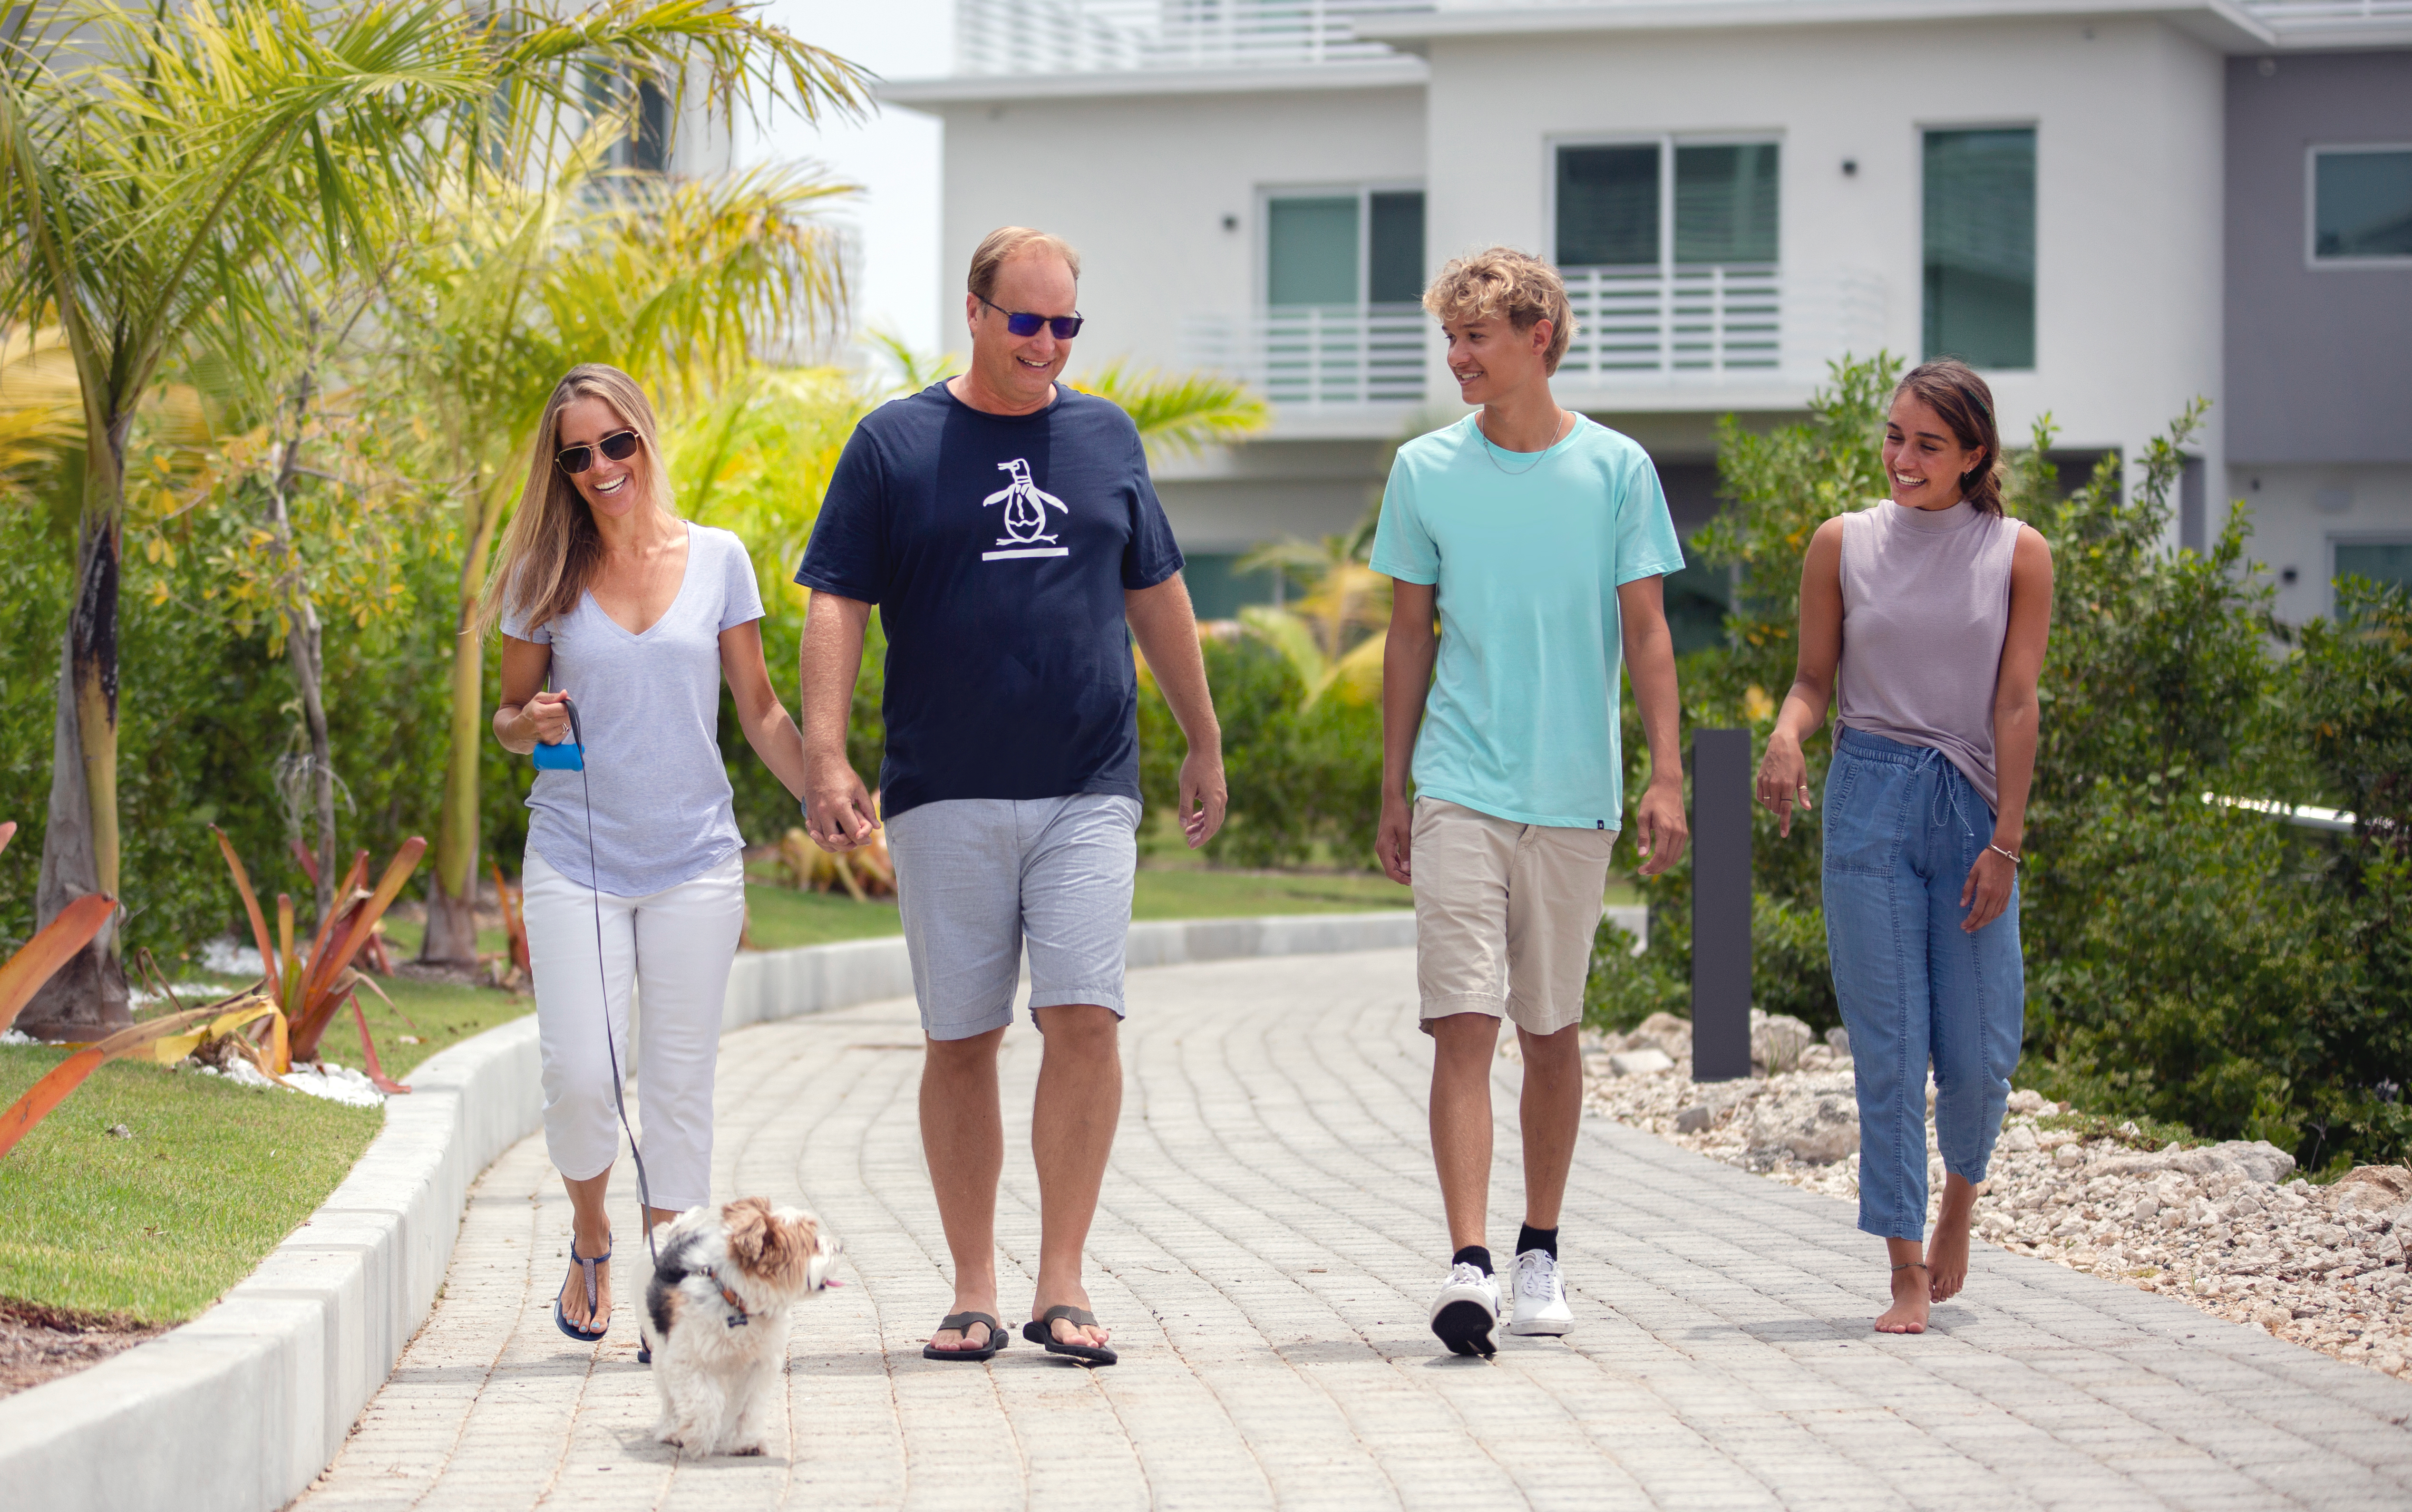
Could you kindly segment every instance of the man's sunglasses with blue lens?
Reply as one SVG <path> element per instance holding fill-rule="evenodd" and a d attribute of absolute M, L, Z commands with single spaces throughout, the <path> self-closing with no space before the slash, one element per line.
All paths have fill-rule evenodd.
<path fill-rule="evenodd" d="M 556 452 L 555 463 L 564 473 L 573 475 L 584 472 L 592 466 L 597 450 L 606 459 L 615 462 L 625 461 L 639 449 L 640 443 L 638 433 L 631 429 L 612 433 L 596 443 L 571 446 Z"/>
<path fill-rule="evenodd" d="M 985 298 L 975 295 L 980 303 L 1005 316 L 1007 331 L 1016 338 L 1026 338 L 1036 335 L 1043 325 L 1050 328 L 1056 340 L 1068 341 L 1077 336 L 1085 319 L 1078 314 L 1063 316 L 1048 316 L 1027 312 L 1007 312 Z"/>

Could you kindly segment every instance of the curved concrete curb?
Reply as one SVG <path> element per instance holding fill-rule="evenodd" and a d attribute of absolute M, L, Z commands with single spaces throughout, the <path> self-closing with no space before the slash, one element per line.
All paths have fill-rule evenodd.
<path fill-rule="evenodd" d="M 85 1371 L 0 1400 L 0 1486 L 46 1512 L 112 1512 L 146 1507 L 255 1512 L 281 1507 L 300 1494 L 330 1461 L 430 1309 L 444 1280 L 470 1183 L 498 1155 L 541 1123 L 537 1034 L 532 1014 L 433 1056 L 412 1073 L 413 1094 L 387 1104 L 386 1124 L 346 1181 L 255 1272 L 197 1320 Z M 731 972 L 723 1029 L 911 994 L 904 941 L 892 938 L 742 956 Z M 1415 940 L 1412 914 L 1382 913 L 1133 924 L 1127 956 L 1134 968 L 1232 958 L 1406 947 Z"/>

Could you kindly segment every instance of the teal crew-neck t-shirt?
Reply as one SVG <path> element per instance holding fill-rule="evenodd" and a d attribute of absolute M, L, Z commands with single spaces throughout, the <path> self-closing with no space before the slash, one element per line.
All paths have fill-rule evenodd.
<path fill-rule="evenodd" d="M 1387 485 L 1370 565 L 1401 581 L 1434 586 L 1441 632 L 1434 677 L 1411 768 L 1418 792 L 1506 819 L 1552 827 L 1621 829 L 1622 778 L 1619 707 L 1622 640 L 1617 588 L 1628 580 L 1679 570 L 1683 556 L 1655 467 L 1639 443 L 1579 416 L 1569 434 L 1541 454 L 1508 452 L 1492 446 L 1470 417 L 1400 448 Z"/>

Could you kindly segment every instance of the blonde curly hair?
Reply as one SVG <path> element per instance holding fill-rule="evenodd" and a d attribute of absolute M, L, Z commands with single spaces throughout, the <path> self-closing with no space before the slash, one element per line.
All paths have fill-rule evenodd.
<path fill-rule="evenodd" d="M 1543 357 L 1546 372 L 1553 375 L 1577 329 L 1560 274 L 1549 263 L 1513 248 L 1495 246 L 1449 261 L 1426 290 L 1421 302 L 1425 310 L 1445 324 L 1505 316 L 1518 331 L 1529 330 L 1538 320 L 1549 319 L 1553 329 Z"/>

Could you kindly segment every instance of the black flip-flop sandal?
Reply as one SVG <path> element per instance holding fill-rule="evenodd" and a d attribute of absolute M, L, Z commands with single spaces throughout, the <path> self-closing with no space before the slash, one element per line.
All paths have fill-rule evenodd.
<path fill-rule="evenodd" d="M 988 1329 L 986 1346 L 976 1349 L 943 1349 L 934 1344 L 925 1344 L 922 1352 L 925 1358 L 936 1360 L 978 1362 L 990 1359 L 1001 1349 L 1009 1345 L 1009 1336 L 1005 1333 L 998 1320 L 987 1314 L 977 1312 L 964 1312 L 948 1315 L 941 1320 L 941 1330 L 953 1329 L 967 1333 L 969 1326 L 977 1322 Z"/>
<path fill-rule="evenodd" d="M 1049 1352 L 1067 1356 L 1091 1366 L 1110 1366 L 1118 1363 L 1118 1356 L 1111 1348 L 1062 1343 L 1052 1335 L 1052 1323 L 1060 1319 L 1073 1322 L 1077 1327 L 1096 1327 L 1096 1318 L 1087 1310 L 1066 1305 L 1059 1305 L 1046 1310 L 1039 1319 L 1026 1323 L 1022 1329 L 1025 1338 L 1043 1346 Z"/>
<path fill-rule="evenodd" d="M 599 1293 L 595 1267 L 611 1259 L 611 1252 L 608 1249 L 601 1256 L 584 1257 L 576 1255 L 574 1242 L 571 1247 L 571 1275 L 575 1275 L 580 1268 L 583 1269 L 585 1289 L 590 1319 L 599 1304 Z M 608 1328 L 592 1330 L 581 1329 L 567 1319 L 560 1299 L 557 1294 L 554 1310 L 554 1320 L 559 1330 L 577 1342 L 591 1343 L 607 1337 Z"/>

